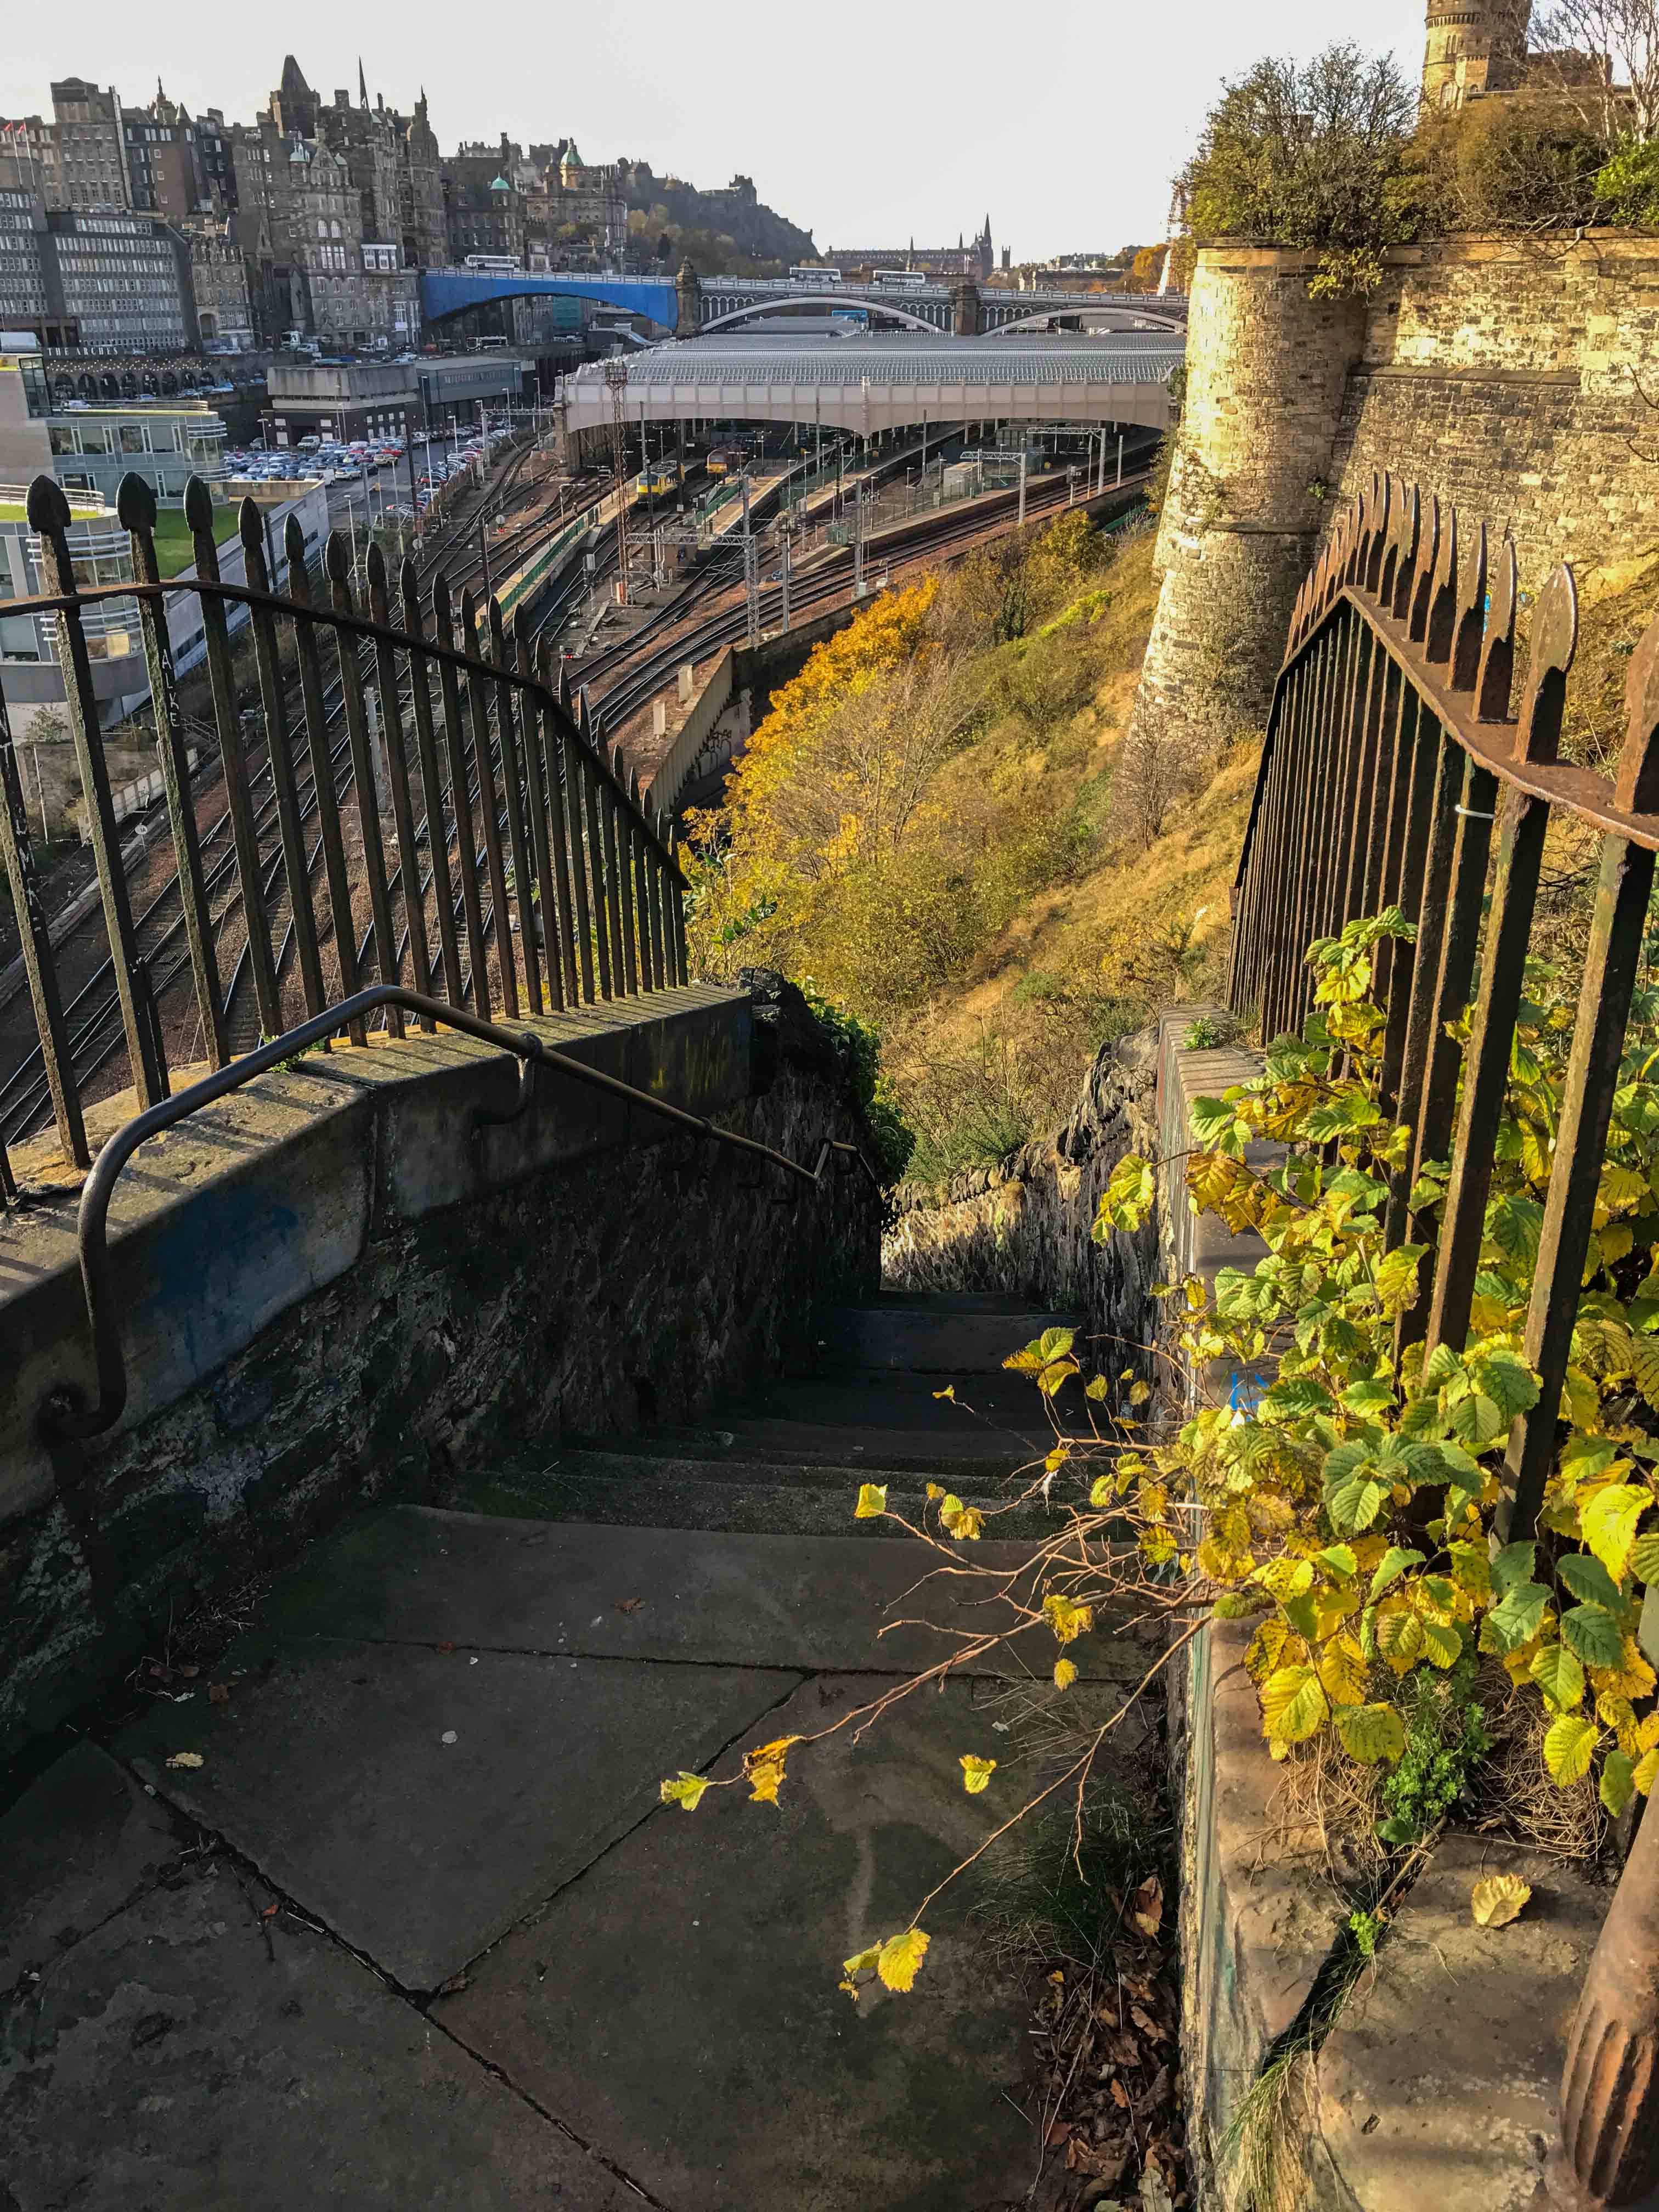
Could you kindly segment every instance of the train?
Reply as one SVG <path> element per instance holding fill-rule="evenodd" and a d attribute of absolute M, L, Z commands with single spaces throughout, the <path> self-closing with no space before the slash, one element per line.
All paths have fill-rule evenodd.
<path fill-rule="evenodd" d="M 710 452 L 707 457 L 706 470 L 710 477 L 723 478 L 741 466 L 740 456 L 726 449 L 718 449 Z"/>
<path fill-rule="evenodd" d="M 636 490 L 641 495 L 660 496 L 679 490 L 684 479 L 684 472 L 678 459 L 669 457 L 647 463 L 636 479 Z"/>

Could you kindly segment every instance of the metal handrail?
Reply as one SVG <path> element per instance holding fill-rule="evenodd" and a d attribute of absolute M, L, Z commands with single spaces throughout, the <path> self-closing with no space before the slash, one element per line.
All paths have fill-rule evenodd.
<path fill-rule="evenodd" d="M 65 1382 L 54 1386 L 43 1402 L 40 1424 L 46 1437 L 84 1439 L 107 1431 L 120 1418 L 128 1397 L 126 1370 L 117 1328 L 109 1273 L 107 1215 L 114 1185 L 125 1164 L 144 1141 L 375 1012 L 390 1006 L 510 1051 L 529 1069 L 544 1066 L 735 1151 L 757 1157 L 813 1188 L 821 1187 L 833 1156 L 845 1153 L 879 1189 L 879 1176 L 860 1148 L 844 1140 L 825 1139 L 811 1169 L 766 1144 L 730 1131 L 544 1044 L 529 1031 L 515 1031 L 466 1011 L 395 986 L 376 985 L 358 993 L 131 1118 L 103 1145 L 82 1190 L 77 1224 L 79 1258 L 100 1395 L 89 1407 L 78 1385 Z M 504 1115 L 478 1115 L 478 1127 L 514 1119 L 531 1103 L 530 1079 L 523 1073 L 516 1107 Z"/>

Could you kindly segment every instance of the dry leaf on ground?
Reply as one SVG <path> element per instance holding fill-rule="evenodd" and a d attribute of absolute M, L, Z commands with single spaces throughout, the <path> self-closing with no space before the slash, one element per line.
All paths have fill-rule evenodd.
<path fill-rule="evenodd" d="M 1471 1913 L 1475 1924 L 1486 1928 L 1498 1928 L 1516 1919 L 1532 1896 L 1531 1886 L 1517 1875 L 1505 1875 L 1487 1877 L 1474 1884 L 1471 1895 Z"/>

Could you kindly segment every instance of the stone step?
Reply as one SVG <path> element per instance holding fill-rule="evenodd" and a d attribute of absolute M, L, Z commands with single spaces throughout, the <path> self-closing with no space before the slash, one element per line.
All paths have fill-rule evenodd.
<path fill-rule="evenodd" d="M 735 1462 L 717 1470 L 685 1463 L 677 1472 L 619 1472 L 599 1467 L 507 1470 L 472 1479 L 456 1494 L 457 1509 L 484 1516 L 586 1522 L 618 1528 L 823 1536 L 845 1535 L 857 1528 L 878 1536 L 904 1538 L 905 1531 L 882 1519 L 857 1524 L 853 1512 L 860 1483 L 872 1480 L 886 1486 L 888 1509 L 921 1527 L 927 1505 L 925 1486 L 915 1474 L 887 1469 L 799 1468 L 769 1470 L 756 1462 Z M 1056 1513 L 1036 1503 L 1012 1504 L 1007 1491 L 967 1484 L 958 1475 L 956 1494 L 986 1512 L 999 1539 L 1025 1540 L 1054 1532 Z M 836 1479 L 821 1482 L 802 1479 L 817 1474 Z"/>
<path fill-rule="evenodd" d="M 981 1376 L 1002 1372 L 1006 1358 L 1053 1327 L 1082 1330 L 1078 1316 L 1035 1308 L 1029 1300 L 996 1293 L 964 1294 L 885 1293 L 874 1299 L 832 1310 L 826 1317 L 822 1342 L 827 1358 L 856 1367 L 949 1376 Z"/>

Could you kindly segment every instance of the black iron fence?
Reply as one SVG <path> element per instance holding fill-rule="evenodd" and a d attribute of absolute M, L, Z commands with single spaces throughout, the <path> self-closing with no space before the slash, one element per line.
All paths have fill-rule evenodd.
<path fill-rule="evenodd" d="M 155 493 L 129 475 L 117 506 L 133 550 L 131 581 L 78 579 L 69 546 L 70 508 L 53 478 L 37 477 L 27 499 L 46 592 L 6 611 L 52 620 L 96 879 L 77 903 L 48 912 L 33 844 L 17 744 L 0 702 L 0 838 L 27 986 L 0 1002 L 0 1189 L 15 1192 L 7 1146 L 54 1125 L 66 1159 L 88 1164 L 85 1102 L 131 1085 L 144 1109 L 169 1094 L 171 1069 L 188 1061 L 219 1067 L 374 981 L 507 1019 L 664 990 L 687 980 L 681 874 L 671 830 L 613 750 L 607 755 L 550 658 L 468 590 L 456 606 L 441 575 L 424 599 L 411 561 L 394 580 L 372 547 L 357 589 L 352 544 L 336 531 L 313 578 L 297 520 L 287 524 L 288 591 L 270 587 L 264 519 L 250 500 L 239 511 L 246 583 L 221 580 L 209 489 L 193 479 L 184 507 L 196 555 L 194 578 L 164 581 L 157 566 Z M 166 804 L 167 835 L 122 843 L 100 737 L 89 614 L 112 600 L 137 607 Z M 198 721 L 187 714 L 170 646 L 167 603 L 180 592 L 193 599 L 207 645 Z M 227 610 L 240 604 L 249 616 L 233 643 Z M 381 1017 L 400 1036 L 404 1015 L 394 1000 Z"/>
<path fill-rule="evenodd" d="M 1415 940 L 1384 944 L 1379 994 L 1389 1006 L 1382 1072 L 1383 1108 L 1413 1132 L 1387 1204 L 1386 1241 L 1431 1246 L 1419 1307 L 1402 1323 L 1405 1341 L 1464 1346 L 1552 811 L 1571 816 L 1600 838 L 1599 878 L 1525 1329 L 1524 1352 L 1542 1382 L 1539 1402 L 1514 1425 L 1508 1447 L 1498 1541 L 1533 1535 L 1557 1439 L 1557 1425 L 1659 847 L 1659 623 L 1636 646 L 1628 673 L 1626 734 L 1613 781 L 1561 757 L 1563 714 L 1579 627 L 1571 569 L 1559 568 L 1533 603 L 1526 679 L 1514 712 L 1518 586 L 1516 552 L 1395 479 L 1377 480 L 1342 521 L 1299 596 L 1276 690 L 1236 890 L 1231 1005 L 1256 1013 L 1263 1039 L 1298 1024 L 1310 1006 L 1310 941 L 1395 904 L 1415 927 Z M 1553 2203 L 1633 2205 L 1659 2179 L 1659 1825 L 1650 1807 L 1633 1845 L 1576 2016 L 1564 2082 L 1561 2141 L 1551 2154 Z M 1441 1217 L 1411 1212 L 1419 1170 L 1431 1160 L 1452 1163 Z"/>

